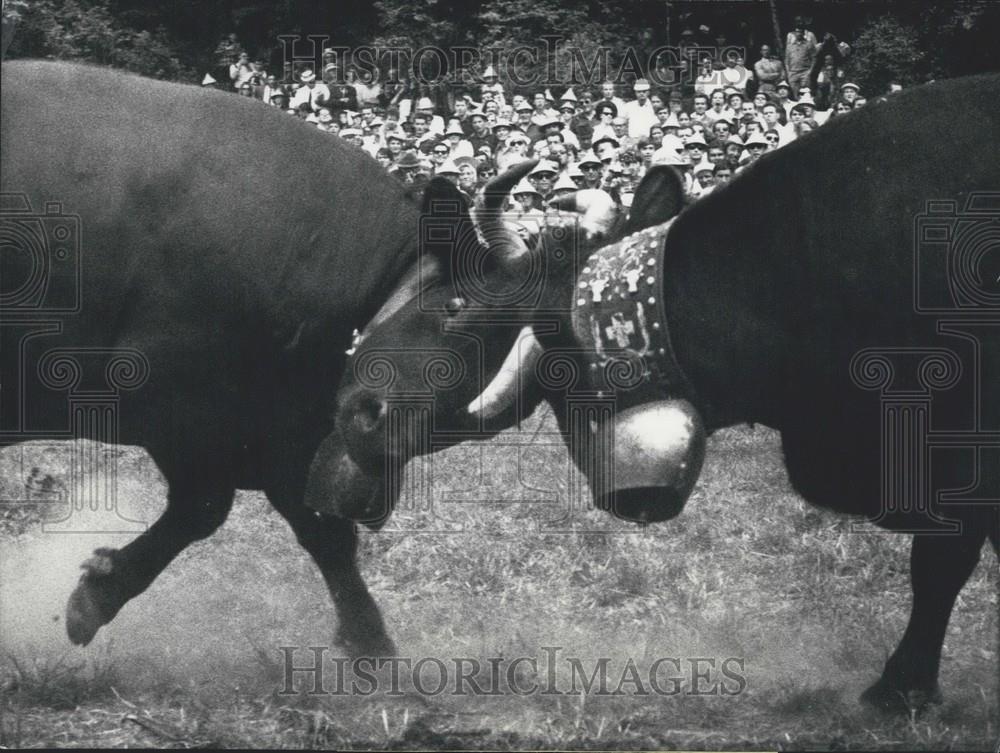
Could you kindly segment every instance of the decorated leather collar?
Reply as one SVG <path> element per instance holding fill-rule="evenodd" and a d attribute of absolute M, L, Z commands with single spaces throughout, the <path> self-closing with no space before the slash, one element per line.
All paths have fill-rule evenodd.
<path fill-rule="evenodd" d="M 589 382 L 594 390 L 615 392 L 622 407 L 670 397 L 693 398 L 692 387 L 677 363 L 670 339 L 662 298 L 664 289 L 663 262 L 666 236 L 673 220 L 627 236 L 616 243 L 601 248 L 589 257 L 578 279 L 572 323 L 577 342 L 585 348 Z"/>

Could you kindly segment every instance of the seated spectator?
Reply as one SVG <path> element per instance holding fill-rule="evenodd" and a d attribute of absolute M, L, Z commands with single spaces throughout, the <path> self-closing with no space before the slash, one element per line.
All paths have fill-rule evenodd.
<path fill-rule="evenodd" d="M 410 152 L 405 152 L 399 156 L 394 165 L 389 172 L 406 185 L 410 185 L 414 183 L 415 176 L 421 167 L 420 161 L 416 155 Z"/>
<path fill-rule="evenodd" d="M 732 169 L 727 162 L 723 162 L 715 166 L 713 173 L 715 187 L 721 186 L 729 182 L 732 177 Z"/>
<path fill-rule="evenodd" d="M 460 157 L 454 161 L 459 170 L 458 187 L 470 200 L 474 197 L 478 188 L 478 163 L 474 158 L 466 157 Z"/>
<path fill-rule="evenodd" d="M 437 176 L 443 177 L 457 187 L 460 174 L 458 166 L 451 160 L 446 160 L 435 168 L 434 174 Z"/>
<path fill-rule="evenodd" d="M 612 135 L 595 140 L 592 146 L 594 152 L 598 159 L 606 165 L 613 161 L 617 156 L 617 152 L 620 145 L 618 141 Z"/>
<path fill-rule="evenodd" d="M 718 120 L 723 119 L 730 120 L 734 119 L 735 115 L 726 105 L 726 99 L 724 91 L 720 88 L 712 91 L 710 95 L 710 107 L 705 113 L 702 119 L 707 119 L 713 124 Z"/>
<path fill-rule="evenodd" d="M 556 165 L 546 160 L 541 160 L 529 173 L 527 177 L 528 181 L 539 193 L 546 202 L 549 198 L 553 185 L 559 171 Z"/>
<path fill-rule="evenodd" d="M 767 143 L 767 147 L 770 152 L 778 148 L 781 144 L 781 134 L 777 130 L 772 128 L 765 131 L 764 136 Z"/>
<path fill-rule="evenodd" d="M 603 180 L 603 163 L 596 156 L 593 152 L 587 152 L 580 159 L 578 166 L 583 175 L 581 188 L 587 188 L 594 189 L 599 188 Z"/>
<path fill-rule="evenodd" d="M 853 106 L 856 106 L 856 101 L 860 95 L 860 87 L 856 84 L 852 82 L 845 82 L 840 87 L 840 98 Z"/>
<path fill-rule="evenodd" d="M 637 139 L 632 139 L 629 135 L 628 121 L 623 117 L 619 115 L 612 120 L 612 127 L 614 138 L 618 141 L 620 148 L 626 149 L 631 148 L 635 145 Z"/>
<path fill-rule="evenodd" d="M 664 137 L 664 130 L 662 126 L 658 125 L 655 125 L 650 128 L 649 137 L 654 147 L 657 149 L 661 147 Z"/>
<path fill-rule="evenodd" d="M 383 147 L 378 149 L 374 155 L 375 160 L 385 169 L 388 170 L 392 164 L 392 155 L 388 148 Z"/>
<path fill-rule="evenodd" d="M 715 177 L 714 172 L 716 166 L 707 160 L 703 160 L 694 166 L 693 173 L 696 181 L 695 194 L 702 197 L 710 193 L 715 184 Z"/>
<path fill-rule="evenodd" d="M 598 118 L 598 122 L 594 126 L 592 134 L 592 145 L 597 141 L 604 138 L 615 138 L 615 130 L 613 126 L 613 121 L 617 116 L 617 110 L 613 103 L 607 102 L 600 102 L 595 108 L 595 112 Z"/>

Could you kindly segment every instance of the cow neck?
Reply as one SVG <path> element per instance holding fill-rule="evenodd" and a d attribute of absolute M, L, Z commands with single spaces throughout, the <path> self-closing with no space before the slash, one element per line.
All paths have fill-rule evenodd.
<path fill-rule="evenodd" d="M 693 386 L 678 362 L 674 350 L 662 294 L 664 287 L 664 251 L 667 235 L 674 221 L 665 223 L 636 232 L 611 245 L 600 248 L 589 257 L 578 280 L 577 300 L 573 316 L 573 327 L 578 342 L 587 344 L 592 386 L 600 391 L 616 391 L 625 404 L 637 404 L 662 399 L 663 395 L 694 400 Z M 626 369 L 622 359 L 631 364 Z"/>
<path fill-rule="evenodd" d="M 440 263 L 434 256 L 424 255 L 413 261 L 403 274 L 390 295 L 373 317 L 361 327 L 355 329 L 352 345 L 347 354 L 352 356 L 356 349 L 369 335 L 372 331 L 387 321 L 411 302 L 438 276 Z"/>
<path fill-rule="evenodd" d="M 799 228 L 809 225 L 799 214 L 803 186 L 781 185 L 780 176 L 764 175 L 756 167 L 730 184 L 693 203 L 676 218 L 665 246 L 662 265 L 664 305 L 676 361 L 697 389 L 695 404 L 710 430 L 743 422 L 758 422 L 778 428 L 781 419 L 782 385 L 786 383 L 789 355 L 796 344 L 782 334 L 808 313 L 798 302 L 802 286 L 798 271 L 803 242 Z"/>

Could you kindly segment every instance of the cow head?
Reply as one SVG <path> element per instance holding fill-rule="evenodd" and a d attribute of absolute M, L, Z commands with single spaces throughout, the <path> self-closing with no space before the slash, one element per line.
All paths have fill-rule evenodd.
<path fill-rule="evenodd" d="M 378 313 L 355 339 L 338 393 L 335 427 L 314 458 L 306 498 L 312 507 L 377 527 L 391 513 L 406 460 L 435 451 L 473 436 L 485 436 L 514 424 L 520 412 L 513 403 L 487 416 L 470 414 L 469 403 L 497 373 L 540 302 L 549 299 L 572 283 L 572 254 L 561 250 L 547 259 L 530 251 L 540 228 L 531 222 L 511 223 L 501 211 L 508 193 L 536 164 L 531 160 L 494 179 L 477 198 L 470 214 L 467 198 L 445 179 L 433 179 L 425 189 L 419 231 L 421 254 Z M 528 390 L 520 410 L 529 410 L 540 400 L 535 390 Z"/>
<path fill-rule="evenodd" d="M 573 400 L 547 393 L 575 461 L 588 478 L 596 505 L 626 519 L 647 522 L 669 519 L 681 511 L 697 479 L 704 456 L 706 434 L 700 416 L 691 403 L 692 391 L 672 352 L 663 304 L 663 258 L 667 231 L 683 203 L 683 189 L 678 175 L 668 167 L 652 168 L 638 188 L 622 238 L 598 248 L 588 255 L 578 277 L 566 290 L 571 303 L 557 335 L 541 335 L 527 340 L 532 347 L 519 347 L 469 410 L 476 415 L 494 415 L 507 410 L 509 397 L 530 390 L 547 370 L 543 359 L 559 352 L 569 369 L 580 375 Z M 548 227 L 538 248 L 545 249 Z"/>

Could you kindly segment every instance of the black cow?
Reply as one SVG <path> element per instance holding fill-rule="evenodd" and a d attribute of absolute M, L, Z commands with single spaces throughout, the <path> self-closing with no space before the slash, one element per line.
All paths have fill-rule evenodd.
<path fill-rule="evenodd" d="M 148 530 L 122 549 L 99 549 L 88 563 L 68 606 L 67 627 L 71 641 L 84 645 L 190 543 L 208 536 L 225 520 L 236 488 L 263 489 L 322 571 L 339 616 L 339 640 L 355 653 L 380 656 L 394 652 L 380 615 L 356 567 L 354 522 L 305 507 L 306 488 L 311 486 L 315 507 L 334 506 L 316 494 L 336 494 L 342 507 L 352 508 L 351 495 L 368 500 L 382 473 L 377 463 L 351 486 L 329 488 L 331 448 L 340 441 L 334 429 L 335 399 L 352 334 L 382 308 L 385 316 L 417 295 L 421 211 L 368 155 L 258 102 L 90 67 L 43 62 L 15 62 L 2 67 L 3 296 L 2 300 L 3 408 L 0 442 L 81 436 L 144 446 L 170 485 L 167 510 Z M 116 425 L 69 426 L 67 398 L 95 389 L 116 395 Z M 483 253 L 456 191 L 442 180 L 428 190 L 446 211 L 438 226 L 454 231 L 464 222 L 467 244 Z M 494 338 L 499 361 L 514 339 Z"/>
<path fill-rule="evenodd" d="M 473 415 L 506 415 L 516 397 L 529 406 L 544 393 L 552 403 L 576 459 L 601 494 L 614 487 L 594 475 L 593 457 L 607 428 L 599 424 L 589 437 L 570 436 L 568 410 L 532 369 L 542 347 L 578 352 L 575 362 L 593 392 L 609 389 L 609 367 L 637 364 L 643 401 L 629 400 L 629 422 L 611 430 L 631 443 L 630 453 L 615 456 L 615 473 L 645 488 L 628 490 L 624 518 L 661 521 L 679 512 L 700 462 L 702 420 L 707 431 L 749 421 L 779 429 L 790 480 L 807 500 L 830 509 L 867 517 L 888 529 L 915 533 L 912 551 L 913 606 L 907 631 L 880 678 L 862 697 L 878 707 L 897 710 L 936 699 L 941 646 L 954 601 L 976 564 L 987 537 L 997 549 L 1000 488 L 1000 260 L 997 230 L 1000 181 L 1000 142 L 984 135 L 1000 131 L 1000 76 L 937 82 L 875 102 L 760 160 L 731 183 L 683 210 L 681 181 L 667 168 L 653 169 L 636 194 L 628 229 L 650 228 L 591 257 L 580 278 L 553 288 L 567 311 L 559 335 L 537 333 L 536 347 L 518 349 L 489 386 L 480 400 L 466 392 Z M 639 241 L 654 241 L 663 261 L 651 276 L 647 314 L 663 313 L 659 335 L 647 333 L 651 321 L 611 321 L 594 301 L 607 280 L 595 282 L 594 268 Z M 619 353 L 610 351 L 604 332 L 628 334 Z M 427 320 L 422 338 L 440 342 L 440 323 Z M 538 248 L 566 247 L 547 234 Z M 422 334 L 410 329 L 409 340 L 417 347 Z M 611 226 L 610 214 L 600 215 L 599 227 Z M 657 465 L 644 479 L 639 465 Z M 648 349 L 657 336 L 663 355 Z M 626 278 L 611 279 L 624 291 Z"/>

